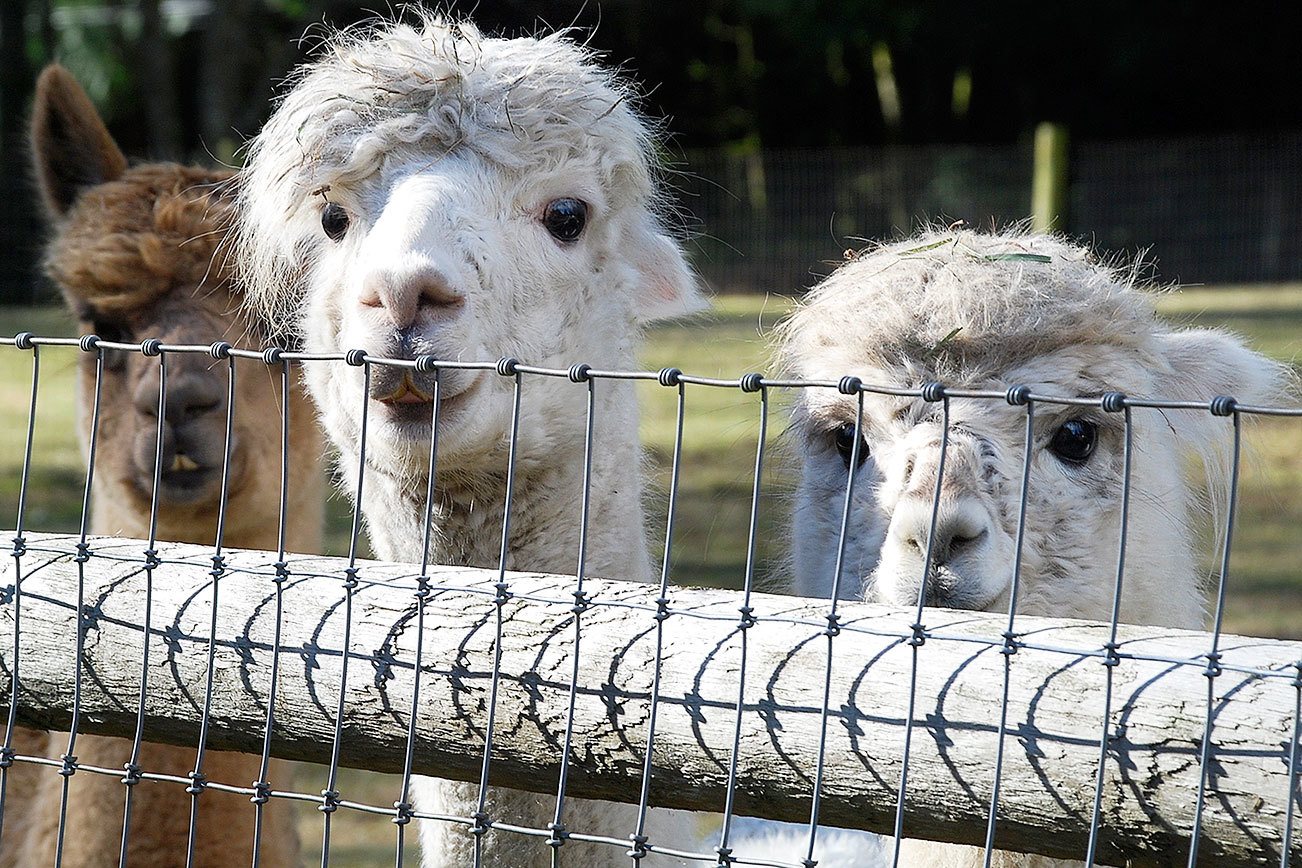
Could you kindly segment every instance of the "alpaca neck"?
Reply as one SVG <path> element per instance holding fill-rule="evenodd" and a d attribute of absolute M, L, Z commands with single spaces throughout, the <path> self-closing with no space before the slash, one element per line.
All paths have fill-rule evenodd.
<path fill-rule="evenodd" d="M 567 422 L 567 430 L 530 435 L 536 426 L 522 426 L 510 507 L 510 526 L 505 567 L 509 569 L 573 574 L 578 566 L 584 483 L 584 431 Z M 586 574 L 649 582 L 652 572 L 646 549 L 636 411 L 629 388 L 626 396 L 609 394 L 599 399 L 590 484 L 590 500 L 585 566 Z M 469 478 L 454 454 L 438 458 L 429 562 L 489 569 L 499 566 L 503 517 L 506 513 L 506 453 L 494 454 L 492 470 Z M 374 548 L 381 558 L 419 564 L 422 555 L 427 473 L 400 475 L 368 466 L 363 509 Z"/>

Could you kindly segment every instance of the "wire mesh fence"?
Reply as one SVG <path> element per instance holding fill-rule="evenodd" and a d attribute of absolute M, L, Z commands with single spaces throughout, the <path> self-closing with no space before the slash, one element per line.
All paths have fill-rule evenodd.
<path fill-rule="evenodd" d="M 698 150 L 685 154 L 684 175 L 676 181 L 704 233 L 697 241 L 696 265 L 715 286 L 727 291 L 754 291 L 810 285 L 829 272 L 851 239 L 886 238 L 913 230 L 922 221 L 964 220 L 978 227 L 1003 226 L 1025 217 L 1031 209 L 1032 152 L 1029 143 L 1017 145 L 951 145 L 764 150 L 750 155 Z M 1148 251 L 1158 278 L 1169 281 L 1196 279 L 1217 283 L 1295 280 L 1299 278 L 1302 196 L 1302 134 L 1294 132 L 1253 135 L 1229 135 L 1118 141 L 1084 141 L 1072 146 L 1067 220 L 1058 228 L 1112 251 Z"/>
<path fill-rule="evenodd" d="M 988 866 L 997 847 L 1095 863 L 1297 865 L 1302 644 L 1232 637 L 1221 630 L 1231 572 L 1243 420 L 1256 417 L 1299 418 L 1300 409 L 1241 405 L 1225 395 L 1198 402 L 1121 395 L 1048 395 L 1019 385 L 983 392 L 925 382 L 912 389 L 884 388 L 851 377 L 824 381 L 702 377 L 680 372 L 541 368 L 510 359 L 462 362 L 187 345 L 21 335 L 4 340 L 0 351 L 31 354 L 31 378 L 18 506 L 0 610 L 7 721 L 0 756 L 0 849 L 21 834 L 11 778 L 32 767 L 59 785 L 55 857 L 84 830 L 66 821 L 70 796 L 88 775 L 120 778 L 119 832 L 119 863 L 127 863 L 138 784 L 173 787 L 190 820 L 185 864 L 201 863 L 203 847 L 218 846 L 224 864 L 261 863 L 266 806 L 276 801 L 314 804 L 320 812 L 321 862 L 331 862 L 333 826 L 341 812 L 386 816 L 395 824 L 392 862 L 405 864 L 411 820 L 459 827 L 474 840 L 475 865 L 489 836 L 507 836 L 546 864 L 590 844 L 604 864 L 814 865 L 828 825 L 886 833 L 882 864 L 901 864 L 901 841 L 915 837 L 974 843 Z M 773 445 L 767 427 L 775 398 L 808 389 L 834 390 L 856 401 L 855 450 L 867 402 L 907 396 L 939 409 L 942 477 L 951 402 L 997 402 L 1025 415 L 1018 556 L 1010 565 L 1010 603 L 1004 616 L 925 607 L 940 489 L 937 483 L 918 605 L 902 609 L 852 602 L 773 596 L 756 589 L 759 510 Z M 424 555 L 419 564 L 391 565 L 362 559 L 360 506 L 353 509 L 347 558 L 296 555 L 285 548 L 291 464 L 290 365 L 348 365 L 362 370 L 362 428 L 353 473 L 359 502 L 368 476 L 366 412 L 370 371 L 387 366 L 434 375 L 427 447 L 430 468 L 440 468 L 438 376 L 449 370 L 477 370 L 510 382 L 512 399 L 498 562 L 473 568 L 430 564 L 438 475 L 430 472 L 423 503 Z M 1119 603 L 1126 575 L 1133 418 L 1138 413 L 1204 413 L 1224 422 L 1233 458 L 1210 633 L 1123 626 Z M 1017 605 L 1033 426 L 1037 408 L 1084 405 L 1123 420 L 1125 451 L 1111 619 L 1094 624 L 1021 615 Z M 659 581 L 635 585 L 588 575 L 586 542 L 593 478 L 595 394 L 627 380 L 656 383 L 674 397 L 676 426 Z M 757 423 L 744 574 L 741 592 L 675 587 L 672 573 L 684 424 L 698 390 L 733 390 L 751 400 Z M 587 392 L 583 485 L 574 575 L 547 576 L 507 570 L 522 395 L 544 377 Z M 181 356 L 206 356 L 226 371 L 227 397 L 220 508 L 212 546 L 168 544 L 157 537 L 169 365 Z M 130 353 L 158 359 L 157 426 L 147 539 L 92 536 L 89 522 L 100 444 L 100 403 L 106 359 Z M 45 354 L 80 352 L 94 360 L 80 528 L 72 535 L 42 534 L 25 516 Z M 226 544 L 237 379 L 269 373 L 280 380 L 279 468 L 279 544 L 274 552 L 241 551 Z M 209 791 L 244 795 L 256 821 L 251 841 L 210 843 L 196 833 Z M 475 793 L 473 812 L 430 811 L 411 798 L 416 773 L 468 781 Z M 546 794 L 550 822 L 524 827 L 496 814 L 489 783 Z M 635 804 L 634 823 L 618 830 L 570 827 L 567 811 L 580 796 Z M 350 799 L 339 782 L 346 765 L 400 773 L 391 805 Z M 267 771 L 274 756 L 324 762 L 326 779 L 319 794 L 274 786 Z M 89 732 L 126 736 L 132 747 L 124 769 L 79 763 L 77 741 Z M 655 837 L 650 820 L 657 806 L 711 813 L 698 840 Z M 260 758 L 256 781 L 209 780 L 205 762 L 213 749 L 241 750 Z M 194 766 L 184 775 L 159 773 L 141 759 L 152 740 L 191 746 Z M 800 823 L 785 851 L 737 824 L 742 815 Z M 61 749 L 46 757 L 19 750 L 23 725 L 61 730 Z M 835 576 L 840 580 L 858 463 L 848 460 Z"/>

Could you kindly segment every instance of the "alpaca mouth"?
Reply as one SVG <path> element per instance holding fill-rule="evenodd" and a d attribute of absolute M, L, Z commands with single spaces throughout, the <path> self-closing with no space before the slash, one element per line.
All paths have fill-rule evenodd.
<path fill-rule="evenodd" d="M 388 405 L 403 404 L 428 404 L 432 402 L 433 395 L 424 391 L 413 381 L 410 372 L 406 372 L 402 380 L 394 390 L 387 395 L 376 397 L 377 401 Z"/>
<path fill-rule="evenodd" d="M 387 394 L 373 399 L 384 407 L 384 417 L 401 428 L 410 436 L 427 437 L 431 422 L 435 391 L 426 392 L 407 374 L 400 383 Z M 471 400 L 481 380 L 477 375 L 467 380 L 445 376 L 446 380 L 437 389 L 440 424 L 447 421 Z"/>

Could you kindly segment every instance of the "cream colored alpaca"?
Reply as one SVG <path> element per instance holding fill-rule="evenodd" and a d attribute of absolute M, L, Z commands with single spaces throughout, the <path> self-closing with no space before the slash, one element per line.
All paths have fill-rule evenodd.
<path fill-rule="evenodd" d="M 214 254 L 234 203 L 224 188 L 230 173 L 164 163 L 129 167 L 76 81 L 62 67 L 49 67 L 38 82 L 33 129 L 36 174 L 55 229 L 44 264 L 86 332 L 129 343 L 156 337 L 171 345 L 264 340 L 239 312 L 240 292 Z M 216 529 L 227 411 L 225 366 L 204 355 L 169 356 L 157 538 L 211 545 Z M 157 429 L 158 361 L 138 354 L 105 353 L 91 532 L 147 538 Z M 278 377 L 241 362 L 237 387 L 226 546 L 277 549 L 281 401 Z M 53 865 L 63 779 L 52 768 L 16 764 L 17 789 L 9 794 L 0 866 Z M 82 772 L 70 778 L 63 866 L 118 865 L 125 788 L 118 777 Z M 133 866 L 173 866 L 185 863 L 191 799 L 179 785 L 146 781 L 134 789 L 128 858 Z M 321 439 L 306 398 L 297 387 L 291 394 L 291 471 L 287 546 L 294 551 L 318 550 L 322 523 Z M 210 790 L 201 795 L 195 865 L 215 867 L 246 861 L 252 853 L 254 809 L 246 797 Z M 273 799 L 267 808 L 260 853 L 263 866 L 296 866 L 299 846 L 288 806 Z M 203 771 L 211 781 L 246 786 L 259 777 L 260 757 L 208 751 Z M 76 757 L 81 764 L 120 769 L 130 756 L 131 741 L 83 734 L 76 741 Z M 146 744 L 138 764 L 144 771 L 184 776 L 195 768 L 196 748 Z M 88 438 L 94 382 L 94 355 L 86 352 L 79 361 L 79 392 L 83 440 Z M 20 752 L 39 750 L 58 757 L 67 746 L 67 734 L 24 732 Z M 288 786 L 286 765 L 274 763 L 270 775 L 272 785 Z"/>
<path fill-rule="evenodd" d="M 1105 391 L 1197 401 L 1228 394 L 1247 404 L 1277 401 L 1287 380 L 1282 367 L 1248 350 L 1237 338 L 1215 331 L 1173 330 L 1155 318 L 1154 295 L 1137 286 L 1134 273 L 1104 266 L 1087 250 L 1054 236 L 935 231 L 859 254 L 813 290 L 781 329 L 781 359 L 790 374 L 810 380 L 857 376 L 865 383 L 910 389 L 934 380 L 953 388 L 1002 390 L 1024 383 L 1039 395 L 1100 397 Z M 1111 618 L 1120 516 L 1124 416 L 1097 408 L 1035 404 L 1035 431 L 1017 612 L 1100 620 Z M 1120 613 L 1125 622 L 1198 629 L 1204 624 L 1203 580 L 1193 530 L 1198 492 L 1185 478 L 1188 453 L 1197 453 L 1221 489 L 1229 424 L 1205 411 L 1135 410 L 1128 550 Z M 1025 410 L 999 400 L 952 399 L 948 444 L 926 603 L 953 608 L 1008 611 L 1023 457 Z M 918 598 L 941 444 L 940 404 L 868 394 L 865 403 L 857 482 L 840 585 L 841 596 L 911 606 Z M 831 596 L 846 481 L 854 446 L 855 399 L 831 389 L 805 389 L 795 406 L 794 431 L 803 460 L 793 531 L 796 591 L 807 596 Z M 982 849 L 905 841 L 900 865 L 979 867 Z M 1020 867 L 1080 864 L 999 853 L 994 865 Z"/>
<path fill-rule="evenodd" d="M 427 19 L 418 27 L 382 25 L 368 33 L 341 35 L 307 68 L 252 145 L 241 185 L 237 257 L 256 302 L 266 314 L 300 332 L 309 351 L 330 353 L 361 347 L 378 356 L 490 361 L 505 356 L 552 367 L 585 362 L 599 369 L 631 368 L 643 324 L 697 308 L 700 299 L 679 247 L 662 228 L 651 132 L 631 106 L 631 90 L 564 35 L 515 39 L 484 38 L 472 26 Z M 498 565 L 513 379 L 490 371 L 443 371 L 433 561 L 483 567 Z M 507 568 L 574 573 L 578 557 L 586 388 L 561 379 L 524 377 Z M 375 551 L 386 560 L 420 560 L 433 375 L 376 366 L 371 369 L 364 512 Z M 635 394 L 630 383 L 598 382 L 588 573 L 647 581 L 653 576 L 644 536 Z M 343 484 L 355 491 L 363 369 L 335 364 L 309 366 L 308 385 L 341 458 Z M 636 830 L 633 807 L 570 799 L 563 820 L 567 830 L 625 838 Z M 552 821 L 555 797 L 492 789 L 486 811 L 491 819 L 543 829 Z M 474 840 L 465 826 L 428 821 L 421 832 L 425 866 L 469 865 Z M 484 838 L 485 866 L 549 865 L 552 851 L 542 840 L 494 830 Z M 425 779 L 417 788 L 418 809 L 470 817 L 477 809 L 477 786 Z M 622 848 L 569 842 L 559 852 L 564 865 L 627 864 Z M 678 827 L 652 822 L 651 840 L 682 845 Z"/>

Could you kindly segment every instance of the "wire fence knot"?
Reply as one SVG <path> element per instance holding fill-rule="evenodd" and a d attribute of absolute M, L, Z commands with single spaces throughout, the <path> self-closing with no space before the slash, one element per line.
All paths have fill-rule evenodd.
<path fill-rule="evenodd" d="M 682 370 L 672 367 L 666 367 L 659 371 L 657 379 L 660 385 L 667 387 L 672 387 L 680 385 L 682 376 Z"/>
<path fill-rule="evenodd" d="M 839 616 L 834 613 L 829 613 L 826 617 L 828 625 L 823 632 L 830 638 L 839 635 L 841 631 L 840 620 Z"/>
<path fill-rule="evenodd" d="M 191 795 L 199 795 L 205 790 L 208 784 L 208 779 L 206 775 L 201 772 L 191 771 L 187 776 L 191 782 L 186 788 L 185 792 Z"/>
<path fill-rule="evenodd" d="M 1031 390 L 1029 386 L 1024 384 L 1011 387 L 1007 390 L 1005 397 L 1007 403 L 1013 406 L 1024 406 L 1030 402 Z"/>
<path fill-rule="evenodd" d="M 470 830 L 471 834 L 477 837 L 483 837 L 490 829 L 492 824 L 487 814 L 482 811 L 477 811 L 471 817 L 473 822 Z"/>
<path fill-rule="evenodd" d="M 142 770 L 138 764 L 132 762 L 124 763 L 125 774 L 121 781 L 125 786 L 132 787 L 140 783 L 143 778 L 143 774 Z"/>
<path fill-rule="evenodd" d="M 160 566 L 162 562 L 158 555 L 157 551 L 153 548 L 145 549 L 144 556 L 145 556 L 144 565 L 147 570 L 152 570 Z"/>
<path fill-rule="evenodd" d="M 1104 644 L 1105 657 L 1101 664 L 1107 667 L 1115 667 L 1119 665 L 1121 661 L 1121 657 L 1118 653 L 1119 646 L 1116 642 L 1110 641 Z"/>
<path fill-rule="evenodd" d="M 0 746 L 0 769 L 6 769 L 12 766 L 16 755 L 16 751 L 11 745 Z"/>
<path fill-rule="evenodd" d="M 941 383 L 933 381 L 923 384 L 920 390 L 920 397 L 925 401 L 929 403 L 936 403 L 942 401 L 946 396 L 945 386 Z"/>
<path fill-rule="evenodd" d="M 925 626 L 920 622 L 915 622 L 911 627 L 911 635 L 908 640 L 908 644 L 916 648 L 925 644 L 927 638 Z"/>
<path fill-rule="evenodd" d="M 849 395 L 856 394 L 862 389 L 862 379 L 852 376 L 845 376 L 840 379 L 838 383 L 838 391 L 843 394 Z"/>
<path fill-rule="evenodd" d="M 753 608 L 748 605 L 743 605 L 737 610 L 742 614 L 738 625 L 741 630 L 748 629 L 756 624 L 756 619 L 753 613 Z"/>
<path fill-rule="evenodd" d="M 13 548 L 12 552 L 13 556 L 18 557 L 25 555 L 27 551 L 26 544 L 26 539 L 20 535 L 16 535 L 13 540 Z"/>
<path fill-rule="evenodd" d="M 346 352 L 344 357 L 345 363 L 351 366 L 359 367 L 365 364 L 366 360 L 367 352 L 361 349 L 353 349 Z"/>
<path fill-rule="evenodd" d="M 322 804 L 318 806 L 318 811 L 328 814 L 334 813 L 340 806 L 340 793 L 338 790 L 325 789 L 321 790 Z"/>
<path fill-rule="evenodd" d="M 269 366 L 277 364 L 281 362 L 284 354 L 284 350 L 278 347 L 273 347 L 264 348 L 262 355 L 262 361 Z"/>
<path fill-rule="evenodd" d="M 92 352 L 96 350 L 100 342 L 100 338 L 94 334 L 82 335 L 79 340 L 78 345 L 81 351 L 86 352 Z"/>
<path fill-rule="evenodd" d="M 1223 417 L 1232 415 L 1237 410 L 1237 401 L 1233 397 L 1225 396 L 1216 396 L 1209 403 L 1209 410 L 1214 415 Z"/>
<path fill-rule="evenodd" d="M 395 801 L 393 804 L 396 811 L 395 815 L 391 821 L 394 825 L 403 826 L 407 825 L 413 820 L 413 805 L 405 801 Z"/>
<path fill-rule="evenodd" d="M 636 861 L 646 857 L 649 853 L 646 845 L 649 839 L 646 835 L 638 834 L 628 836 L 633 845 L 627 850 L 625 855 Z"/>
<path fill-rule="evenodd" d="M 22 332 L 15 335 L 13 339 L 14 345 L 17 349 L 24 350 L 30 350 L 34 348 L 33 335 L 31 332 Z"/>
<path fill-rule="evenodd" d="M 590 365 L 581 363 L 569 367 L 567 375 L 571 382 L 578 383 L 585 382 L 591 379 L 590 374 L 592 369 Z"/>
<path fill-rule="evenodd" d="M 500 607 L 504 605 L 511 600 L 512 596 L 509 590 L 509 585 L 504 582 L 500 582 L 495 585 L 496 594 L 494 598 L 495 604 Z"/>
<path fill-rule="evenodd" d="M 272 794 L 272 788 L 269 781 L 261 780 L 257 780 L 252 783 L 252 787 L 254 792 L 250 799 L 253 804 L 264 805 L 269 802 Z"/>
<path fill-rule="evenodd" d="M 433 355 L 424 354 L 415 357 L 415 369 L 421 373 L 431 373 L 437 370 L 437 360 Z"/>
<path fill-rule="evenodd" d="M 144 356 L 155 357 L 162 355 L 162 340 L 155 338 L 150 338 L 142 341 L 140 345 L 140 351 Z"/>
<path fill-rule="evenodd" d="M 1208 664 L 1203 671 L 1204 676 L 1210 679 L 1214 679 L 1220 676 L 1223 672 L 1223 668 L 1220 663 L 1221 653 L 1214 651 L 1205 655 L 1208 662 Z"/>
<path fill-rule="evenodd" d="M 569 835 L 563 823 L 552 822 L 547 824 L 547 829 L 552 833 L 546 840 L 547 845 L 554 848 L 559 848 L 564 845 Z"/>
<path fill-rule="evenodd" d="M 667 597 L 661 596 L 655 600 L 657 609 L 653 617 L 657 622 L 662 622 L 668 619 L 672 613 L 668 606 L 670 601 Z"/>
<path fill-rule="evenodd" d="M 738 382 L 740 388 L 743 392 L 752 393 L 760 391 L 763 386 L 763 374 L 756 372 L 751 372 L 740 377 Z"/>
<path fill-rule="evenodd" d="M 575 615 L 583 614 L 591 607 L 591 598 L 585 591 L 577 590 L 571 593 L 575 601 L 570 610 Z"/>
<path fill-rule="evenodd" d="M 1125 409 L 1127 398 L 1123 393 L 1115 391 L 1104 392 L 1100 399 L 1100 407 L 1106 412 L 1113 413 L 1120 412 Z"/>
<path fill-rule="evenodd" d="M 510 357 L 503 357 L 498 360 L 496 364 L 496 370 L 498 374 L 505 377 L 509 376 L 513 376 L 517 374 L 520 363 L 517 359 Z"/>
<path fill-rule="evenodd" d="M 61 765 L 58 771 L 58 774 L 65 777 L 70 777 L 75 774 L 78 768 L 78 759 L 76 755 L 66 754 L 61 755 Z"/>
<path fill-rule="evenodd" d="M 344 572 L 346 577 L 343 583 L 343 587 L 347 590 L 353 590 L 357 588 L 359 584 L 357 576 L 358 568 L 354 566 L 349 566 Z"/>

